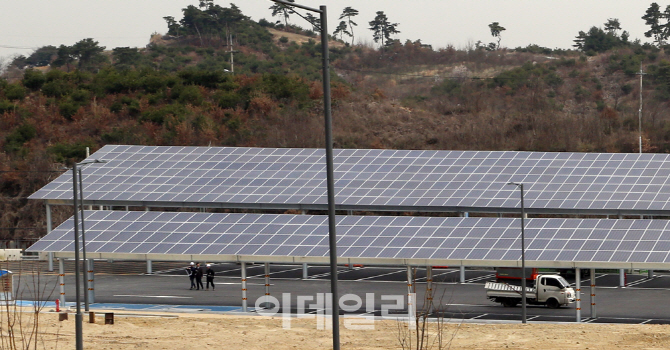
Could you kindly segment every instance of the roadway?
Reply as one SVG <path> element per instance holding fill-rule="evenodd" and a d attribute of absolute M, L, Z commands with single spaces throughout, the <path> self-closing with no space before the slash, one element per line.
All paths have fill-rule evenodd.
<path fill-rule="evenodd" d="M 179 308 L 199 312 L 224 311 L 239 311 L 242 304 L 240 264 L 216 264 L 216 290 L 189 290 L 190 283 L 184 269 L 178 268 L 156 271 L 152 274 L 96 274 L 95 279 L 95 307 L 138 308 L 141 306 L 121 306 L 126 305 L 147 305 L 154 310 Z M 629 288 L 618 288 L 619 274 L 597 274 L 597 319 L 590 318 L 589 279 L 582 279 L 582 322 L 670 324 L 670 305 L 666 302 L 670 296 L 670 276 L 658 275 L 649 280 L 645 275 L 628 275 Z M 459 283 L 459 269 L 433 269 L 435 312 L 453 321 L 520 320 L 521 307 L 507 308 L 486 299 L 483 283 L 494 279 L 493 271 L 479 270 L 466 270 L 466 283 Z M 407 297 L 406 269 L 399 267 L 373 267 L 353 268 L 341 267 L 338 273 L 340 295 L 357 295 L 361 299 L 359 307 L 351 307 L 347 314 L 381 316 L 382 307 L 391 308 L 390 314 L 399 314 L 407 311 L 393 309 L 395 302 L 383 296 Z M 316 295 L 330 292 L 329 269 L 325 266 L 310 266 L 308 279 L 302 280 L 302 267 L 293 265 L 271 265 L 270 293 L 281 301 L 283 293 L 290 293 L 291 313 L 316 313 L 324 306 L 316 304 Z M 26 300 L 55 300 L 58 295 L 56 276 L 44 274 L 39 276 L 39 283 L 29 275 L 22 276 L 16 298 Z M 575 322 L 575 304 L 558 309 L 549 309 L 543 306 L 527 306 L 528 321 Z M 264 269 L 263 265 L 252 265 L 247 268 L 248 280 L 247 287 L 250 310 L 258 299 L 262 302 L 265 294 Z M 425 289 L 425 269 L 416 269 L 416 288 L 419 310 L 423 307 Z M 74 276 L 66 274 L 65 283 L 67 302 L 74 301 Z M 298 310 L 298 296 L 303 300 L 304 310 Z M 356 304 L 356 300 L 350 300 L 346 305 Z"/>

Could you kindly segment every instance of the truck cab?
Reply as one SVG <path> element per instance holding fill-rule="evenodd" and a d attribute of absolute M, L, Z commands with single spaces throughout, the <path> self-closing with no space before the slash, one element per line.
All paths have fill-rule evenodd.
<path fill-rule="evenodd" d="M 537 278 L 536 289 L 537 287 L 537 302 L 546 304 L 549 308 L 556 308 L 562 305 L 567 305 L 575 300 L 575 293 L 568 282 L 561 276 L 557 275 L 539 275 Z"/>

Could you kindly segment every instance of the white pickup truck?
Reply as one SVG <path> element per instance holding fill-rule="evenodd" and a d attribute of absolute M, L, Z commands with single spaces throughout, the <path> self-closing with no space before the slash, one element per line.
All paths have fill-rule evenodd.
<path fill-rule="evenodd" d="M 559 275 L 538 275 L 535 280 L 534 287 L 526 287 L 526 303 L 536 305 L 545 305 L 550 308 L 557 308 L 575 302 L 575 291 L 565 279 Z M 487 298 L 495 302 L 499 302 L 506 307 L 513 307 L 519 304 L 522 298 L 522 287 L 499 282 L 487 282 L 485 286 L 486 290 Z"/>

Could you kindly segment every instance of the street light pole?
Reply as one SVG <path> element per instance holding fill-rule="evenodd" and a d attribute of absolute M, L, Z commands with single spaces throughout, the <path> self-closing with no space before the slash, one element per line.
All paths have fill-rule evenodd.
<path fill-rule="evenodd" d="M 511 182 L 507 185 L 514 185 L 520 188 L 521 206 L 521 248 L 522 270 L 522 323 L 527 323 L 527 317 L 526 308 L 527 304 L 526 299 L 526 279 L 525 256 L 525 218 L 524 195 L 523 183 L 517 183 Z"/>
<path fill-rule="evenodd" d="M 79 259 L 79 233 L 78 228 L 79 222 L 78 213 L 79 215 L 78 198 L 77 167 L 78 163 L 75 163 L 72 168 L 73 180 L 73 194 L 74 216 L 74 242 L 75 264 L 75 290 L 76 310 L 75 321 L 76 343 L 76 350 L 83 350 L 82 318 L 80 300 L 80 282 Z"/>
<path fill-rule="evenodd" d="M 337 265 L 337 252 L 336 245 L 337 241 L 336 230 L 334 177 L 333 144 L 332 130 L 331 97 L 329 65 L 328 33 L 327 26 L 327 9 L 325 5 L 320 6 L 319 9 L 312 8 L 305 6 L 280 0 L 270 0 L 287 6 L 295 7 L 320 14 L 320 24 L 322 51 L 323 84 L 324 96 L 324 107 L 325 139 L 327 182 L 327 191 L 329 234 L 330 269 L 331 277 L 331 293 L 333 349 L 340 350 L 339 321 L 339 307 Z"/>
<path fill-rule="evenodd" d="M 84 268 L 84 298 L 85 312 L 89 312 L 89 299 L 88 292 L 89 286 L 88 279 L 88 266 L 86 254 L 86 247 L 84 217 L 85 216 L 84 211 L 83 191 L 82 170 L 83 166 L 78 168 L 79 191 L 80 209 L 81 231 L 82 257 Z"/>
<path fill-rule="evenodd" d="M 75 322 L 76 344 L 76 350 L 83 350 L 83 317 L 81 311 L 81 297 L 80 266 L 79 251 L 80 247 L 79 240 L 79 205 L 83 203 L 83 196 L 79 198 L 78 191 L 77 173 L 81 176 L 81 170 L 78 170 L 78 166 L 95 163 L 105 163 L 105 161 L 98 160 L 85 161 L 80 163 L 74 163 L 72 168 L 73 180 L 73 195 L 74 217 L 74 244 L 75 266 L 75 293 L 76 309 Z M 83 215 L 82 217 L 82 235 L 83 233 Z M 82 185 L 80 181 L 78 185 Z M 81 199 L 81 203 L 77 202 Z"/>

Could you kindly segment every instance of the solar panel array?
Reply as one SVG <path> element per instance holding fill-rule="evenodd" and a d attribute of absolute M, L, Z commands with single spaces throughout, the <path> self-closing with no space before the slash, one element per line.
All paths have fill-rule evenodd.
<path fill-rule="evenodd" d="M 328 224 L 326 216 L 255 214 L 231 214 L 104 211 L 87 211 L 86 216 L 87 252 L 109 254 L 172 254 L 189 256 L 202 254 L 228 256 L 267 257 L 328 257 Z M 338 216 L 338 257 L 358 259 L 403 259 L 470 260 L 475 265 L 482 261 L 516 261 L 520 259 L 520 219 L 508 218 L 445 218 L 373 216 Z M 532 218 L 526 221 L 526 259 L 531 267 L 536 262 L 617 263 L 670 263 L 670 220 L 637 220 Z M 70 218 L 27 250 L 33 252 L 73 252 L 73 220 Z"/>
<path fill-rule="evenodd" d="M 479 209 L 519 208 L 519 190 L 514 186 L 506 184 L 511 181 L 525 184 L 525 205 L 530 210 L 588 211 L 619 210 L 630 213 L 641 211 L 661 211 L 670 209 L 670 154 L 560 153 L 499 151 L 446 151 L 339 149 L 334 151 L 336 202 L 340 209 L 377 210 L 438 210 L 445 207 Z M 84 194 L 86 200 L 109 205 L 142 205 L 209 206 L 226 202 L 227 206 L 323 209 L 327 203 L 324 149 L 314 149 L 207 147 L 174 147 L 107 145 L 89 158 L 105 160 L 109 163 L 88 165 L 84 171 Z M 71 201 L 72 195 L 71 173 L 65 173 L 29 198 Z"/>

